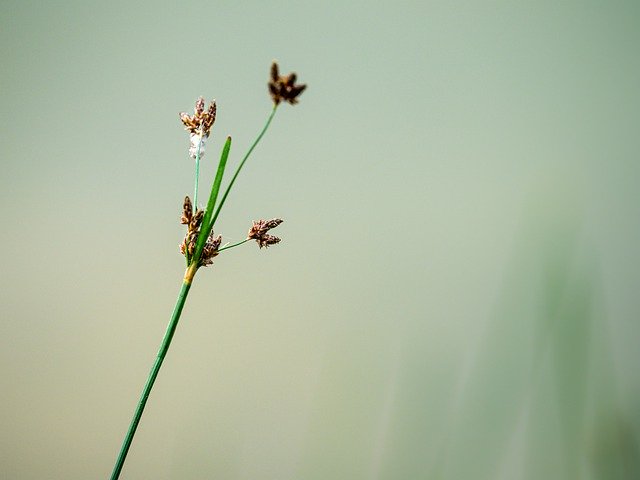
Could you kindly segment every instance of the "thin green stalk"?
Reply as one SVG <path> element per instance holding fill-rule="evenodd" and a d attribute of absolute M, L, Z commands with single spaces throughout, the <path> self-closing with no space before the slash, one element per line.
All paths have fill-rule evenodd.
<path fill-rule="evenodd" d="M 219 252 L 241 245 L 252 239 L 248 238 L 244 240 L 236 243 L 234 244 L 228 245 L 221 248 L 217 251 Z"/>
<path fill-rule="evenodd" d="M 198 208 L 198 201 L 199 179 L 199 174 L 201 154 L 201 148 L 204 141 L 204 137 L 201 131 L 200 139 L 197 146 L 195 158 L 195 180 L 193 201 L 193 205 L 194 213 Z M 188 251 L 185 251 L 185 255 L 186 265 L 189 266 L 191 262 L 191 259 Z"/>
<path fill-rule="evenodd" d="M 201 153 L 201 149 L 204 137 L 201 133 L 196 151 L 195 162 L 195 177 L 194 196 L 194 200 L 193 204 L 194 208 L 194 212 L 198 207 L 198 197 L 199 175 L 200 161 Z"/>
<path fill-rule="evenodd" d="M 168 325 L 155 361 L 150 372 L 123 443 L 111 476 L 111 480 L 117 480 L 119 477 L 128 452 L 139 423 L 150 393 L 169 347 L 178 324 L 179 319 L 189 291 L 195 270 L 188 269 L 180 291 L 177 300 L 171 319 Z"/>
<path fill-rule="evenodd" d="M 263 128 L 240 163 L 227 187 L 211 221 L 211 226 L 215 223 L 231 189 L 239 173 L 252 152 L 266 132 L 274 116 L 279 104 L 275 104 Z"/>

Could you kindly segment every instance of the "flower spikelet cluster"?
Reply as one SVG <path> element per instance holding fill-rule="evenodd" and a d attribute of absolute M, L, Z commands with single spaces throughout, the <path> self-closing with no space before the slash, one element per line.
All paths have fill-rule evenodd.
<path fill-rule="evenodd" d="M 203 97 L 199 97 L 195 104 L 193 116 L 181 111 L 179 115 L 181 120 L 184 125 L 186 130 L 190 133 L 190 140 L 191 144 L 189 150 L 189 155 L 194 159 L 199 152 L 201 157 L 204 153 L 206 139 L 210 136 L 211 130 L 216 118 L 216 111 L 217 109 L 215 99 L 210 103 L 209 107 L 205 111 L 205 101 Z"/>
<path fill-rule="evenodd" d="M 193 255 L 195 248 L 201 225 L 204 214 L 203 210 L 196 209 L 195 215 L 193 212 L 192 202 L 188 196 L 186 195 L 183 206 L 183 212 L 181 218 L 181 224 L 187 225 L 187 232 L 183 241 L 180 246 L 180 252 L 184 255 Z"/>
<path fill-rule="evenodd" d="M 286 75 L 280 75 L 278 64 L 274 61 L 271 66 L 270 79 L 268 86 L 273 102 L 277 105 L 283 100 L 293 105 L 299 102 L 297 98 L 306 88 L 306 84 L 300 84 L 296 85 L 297 75 L 293 72 Z"/>
<path fill-rule="evenodd" d="M 187 232 L 183 241 L 180 246 L 180 253 L 186 256 L 190 256 L 194 254 L 204 215 L 204 210 L 196 210 L 195 215 L 193 212 L 192 202 L 188 196 L 186 196 L 183 205 L 183 212 L 181 218 L 181 224 L 187 225 Z M 199 263 L 200 266 L 207 266 L 213 264 L 213 258 L 218 255 L 218 250 L 222 241 L 222 235 L 215 235 L 212 230 L 204 246 Z"/>
<path fill-rule="evenodd" d="M 248 233 L 248 239 L 255 239 L 260 248 L 265 247 L 279 243 L 281 239 L 275 236 L 268 234 L 268 231 L 280 225 L 284 220 L 276 218 L 269 220 L 262 220 L 254 221 L 252 226 Z"/>
<path fill-rule="evenodd" d="M 213 258 L 218 255 L 218 250 L 221 244 L 222 240 L 222 236 L 220 235 L 215 236 L 212 230 L 206 242 L 201 256 L 200 263 L 201 266 L 208 266 L 213 264 Z"/>

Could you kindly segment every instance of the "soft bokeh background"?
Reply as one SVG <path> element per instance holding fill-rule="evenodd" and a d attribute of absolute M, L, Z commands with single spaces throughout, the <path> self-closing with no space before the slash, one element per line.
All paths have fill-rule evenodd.
<path fill-rule="evenodd" d="M 209 184 L 225 134 L 235 137 L 230 162 L 237 163 L 270 112 L 266 83 L 270 61 L 277 57 L 285 73 L 294 69 L 309 86 L 297 107 L 283 106 L 241 178 L 218 224 L 226 241 L 241 240 L 253 218 L 282 216 L 281 244 L 264 252 L 249 244 L 220 257 L 213 268 L 199 273 L 173 344 L 152 395 L 123 472 L 122 479 L 640 479 L 640 348 L 640 193 L 640 55 L 639 2 L 114 2 L 5 0 L 1 3 L 0 146 L 1 272 L 0 283 L 0 477 L 8 479 L 107 479 L 174 303 L 185 265 L 176 248 L 184 232 L 178 221 L 183 196 L 192 192 L 192 163 L 177 112 L 191 109 L 198 94 L 219 100 L 219 118 L 203 169 L 203 184 Z"/>

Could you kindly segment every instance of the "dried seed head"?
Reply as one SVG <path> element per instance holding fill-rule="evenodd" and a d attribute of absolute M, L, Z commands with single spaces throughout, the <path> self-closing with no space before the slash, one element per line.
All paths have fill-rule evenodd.
<path fill-rule="evenodd" d="M 219 252 L 218 251 L 222 241 L 222 235 L 214 236 L 213 230 L 209 236 L 203 250 L 200 261 L 200 266 L 207 266 L 213 264 L 213 258 L 217 256 Z"/>
<path fill-rule="evenodd" d="M 183 112 L 179 114 L 181 120 L 184 125 L 186 130 L 190 133 L 190 142 L 189 155 L 194 159 L 199 150 L 200 157 L 204 154 L 205 142 L 209 136 L 213 125 L 215 123 L 217 107 L 214 99 L 205 112 L 205 102 L 203 98 L 199 97 L 195 104 L 193 116 Z"/>
<path fill-rule="evenodd" d="M 270 94 L 275 104 L 278 105 L 283 100 L 288 102 L 293 105 L 297 103 L 298 101 L 297 97 L 306 89 L 306 84 L 295 85 L 298 76 L 294 73 L 291 73 L 283 76 L 279 75 L 279 69 L 277 63 L 273 61 L 270 74 L 271 78 L 268 84 Z"/>
<path fill-rule="evenodd" d="M 196 249 L 197 240 L 199 236 L 205 212 L 196 208 L 195 213 L 193 211 L 193 207 L 190 198 L 186 196 L 183 205 L 183 213 L 181 219 L 181 223 L 187 225 L 187 231 L 183 240 L 179 247 L 181 255 L 189 256 L 194 254 Z M 199 262 L 199 266 L 207 266 L 213 264 L 213 258 L 218 255 L 220 246 L 222 241 L 222 235 L 215 236 L 213 231 L 211 231 L 205 243 Z"/>
<path fill-rule="evenodd" d="M 254 221 L 252 226 L 248 233 L 248 237 L 247 238 L 256 240 L 260 248 L 269 246 L 280 242 L 280 238 L 274 236 L 267 233 L 270 230 L 280 225 L 284 220 L 276 218 L 269 220 L 262 220 Z"/>
<path fill-rule="evenodd" d="M 194 252 L 201 225 L 204 215 L 204 211 L 196 208 L 195 213 L 193 211 L 193 207 L 190 198 L 186 195 L 183 205 L 183 213 L 181 217 L 181 223 L 187 225 L 187 231 L 182 243 L 180 245 L 180 252 L 184 255 L 189 254 L 190 256 Z"/>

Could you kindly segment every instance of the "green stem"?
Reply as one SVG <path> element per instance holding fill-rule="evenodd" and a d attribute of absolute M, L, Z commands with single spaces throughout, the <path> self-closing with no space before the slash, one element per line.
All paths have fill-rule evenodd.
<path fill-rule="evenodd" d="M 195 165 L 195 176 L 194 197 L 194 211 L 197 211 L 198 189 L 199 177 L 199 164 L 200 159 L 199 152 L 196 154 Z"/>
<path fill-rule="evenodd" d="M 263 128 L 240 163 L 227 187 L 211 221 L 212 227 L 215 222 L 237 177 L 250 155 L 266 132 L 276 112 L 278 105 L 275 104 Z"/>
<path fill-rule="evenodd" d="M 155 361 L 150 372 L 123 443 L 111 476 L 111 480 L 117 480 L 119 477 L 128 452 L 132 442 L 150 393 L 174 335 L 181 313 L 191 286 L 191 283 L 196 270 L 195 268 L 188 268 L 170 321 L 168 325 Z"/>
<path fill-rule="evenodd" d="M 241 245 L 252 239 L 248 238 L 244 240 L 230 245 L 225 246 L 219 249 L 218 252 L 221 252 L 228 249 Z"/>
<path fill-rule="evenodd" d="M 194 214 L 198 207 L 198 197 L 199 175 L 200 161 L 201 153 L 201 149 L 204 137 L 201 131 L 200 139 L 196 150 L 195 163 L 195 175 L 194 198 L 194 203 L 193 201 Z"/>

